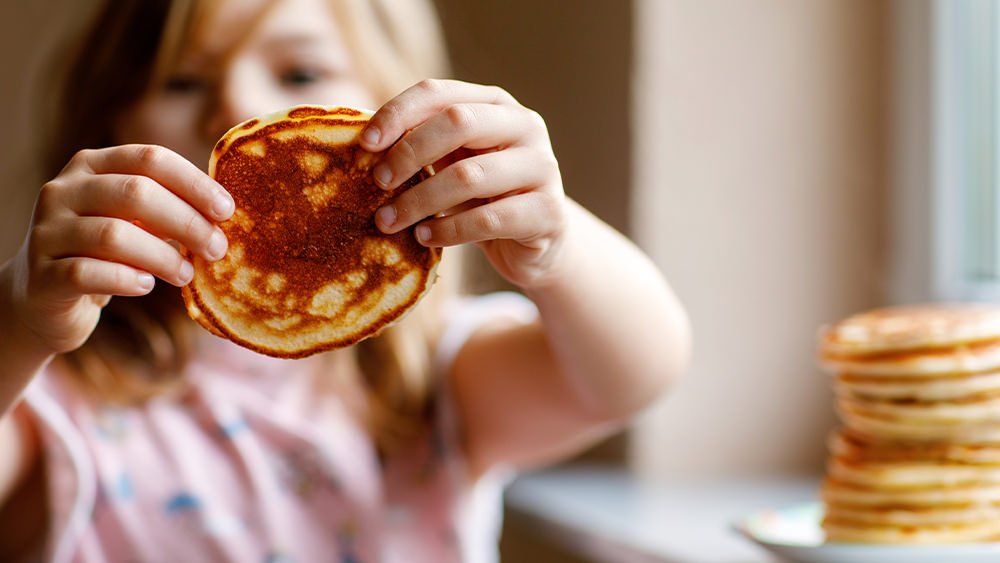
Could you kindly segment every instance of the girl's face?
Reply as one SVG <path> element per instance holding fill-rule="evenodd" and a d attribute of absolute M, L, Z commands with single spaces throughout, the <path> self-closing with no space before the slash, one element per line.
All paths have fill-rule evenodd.
<path fill-rule="evenodd" d="M 374 109 L 374 95 L 361 81 L 327 0 L 223 0 L 208 17 L 193 40 L 181 50 L 179 59 L 162 86 L 149 92 L 122 116 L 116 127 L 116 142 L 157 144 L 172 149 L 204 169 L 214 143 L 233 125 L 253 117 L 302 103 L 349 106 Z"/>

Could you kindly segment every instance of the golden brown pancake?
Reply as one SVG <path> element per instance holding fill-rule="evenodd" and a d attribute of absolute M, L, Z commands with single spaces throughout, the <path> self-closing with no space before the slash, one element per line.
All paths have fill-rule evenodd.
<path fill-rule="evenodd" d="M 925 461 L 900 461 L 876 463 L 870 462 L 854 462 L 835 457 L 829 461 L 827 473 L 831 478 L 843 483 L 886 490 L 913 490 L 933 487 L 943 489 L 956 486 L 979 485 L 1000 486 L 1000 466 L 989 464 L 972 464 L 949 462 Z"/>
<path fill-rule="evenodd" d="M 928 507 L 920 508 L 904 508 L 887 507 L 874 510 L 866 507 L 858 507 L 835 505 L 827 513 L 830 520 L 852 523 L 856 525 L 867 524 L 878 526 L 891 526 L 930 527 L 962 525 L 989 520 L 1000 521 L 1000 506 L 986 505 Z"/>
<path fill-rule="evenodd" d="M 959 400 L 937 401 L 906 401 L 874 400 L 841 395 L 837 400 L 837 408 L 873 418 L 918 426 L 932 426 L 941 427 L 992 423 L 1000 426 L 1000 398 L 993 394 L 982 396 L 974 396 Z"/>
<path fill-rule="evenodd" d="M 936 377 L 962 375 L 1000 370 L 1000 340 L 989 340 L 980 342 L 956 344 L 950 347 L 887 353 L 865 356 L 827 356 L 819 358 L 821 365 L 828 372 L 870 376 Z"/>
<path fill-rule="evenodd" d="M 987 410 L 985 416 L 980 408 L 972 407 L 967 412 L 953 411 L 957 415 L 950 421 L 944 411 L 929 409 L 923 412 L 913 409 L 899 413 L 889 412 L 893 407 L 884 404 L 881 411 L 877 408 L 868 408 L 855 402 L 838 400 L 836 405 L 838 415 L 846 426 L 860 433 L 880 440 L 910 442 L 1000 443 L 1000 427 Z M 988 404 L 985 409 L 992 408 Z"/>
<path fill-rule="evenodd" d="M 834 376 L 834 389 L 837 394 L 860 398 L 927 402 L 983 398 L 990 395 L 1000 395 L 1000 371 L 967 375 L 932 378 L 897 376 L 861 376 L 850 374 L 842 374 Z"/>
<path fill-rule="evenodd" d="M 220 138 L 211 156 L 208 173 L 231 193 L 237 205 L 233 218 L 219 225 L 229 239 L 229 250 L 222 260 L 212 263 L 186 252 L 195 267 L 195 277 L 182 291 L 190 315 L 206 329 L 255 351 L 278 357 L 295 358 L 354 344 L 394 323 L 430 289 L 442 251 L 418 244 L 412 227 L 388 236 L 376 229 L 374 211 L 431 174 L 426 169 L 390 193 L 378 188 L 370 172 L 379 155 L 366 152 L 358 145 L 358 135 L 372 113 L 342 107 L 300 106 L 239 124 Z"/>
<path fill-rule="evenodd" d="M 883 509 L 887 507 L 902 507 L 916 509 L 922 509 L 930 507 L 957 507 L 979 505 L 1000 505 L 1000 485 L 981 484 L 945 487 L 932 487 L 905 489 L 886 489 L 851 485 L 828 478 L 823 483 L 822 497 L 829 510 L 829 506 L 842 506 L 869 507 L 873 510 Z"/>
<path fill-rule="evenodd" d="M 877 523 L 869 521 L 852 521 L 847 519 L 849 514 L 828 515 L 823 522 L 823 528 L 826 534 L 827 541 L 855 543 L 904 544 L 946 544 L 994 541 L 1000 536 L 1000 519 L 996 518 L 996 511 L 980 511 L 970 511 L 964 519 L 950 523 L 923 524 Z"/>
<path fill-rule="evenodd" d="M 825 329 L 821 336 L 821 355 L 827 359 L 852 358 L 888 353 L 953 347 L 959 345 L 1000 339 L 1000 306 L 976 303 L 972 304 L 931 304 L 882 308 L 854 315 Z"/>
<path fill-rule="evenodd" d="M 868 463 L 880 464 L 898 462 L 934 462 L 1000 466 L 1000 443 L 978 442 L 924 442 L 877 440 L 846 428 L 842 428 L 830 434 L 827 443 L 831 457 L 857 464 Z"/>

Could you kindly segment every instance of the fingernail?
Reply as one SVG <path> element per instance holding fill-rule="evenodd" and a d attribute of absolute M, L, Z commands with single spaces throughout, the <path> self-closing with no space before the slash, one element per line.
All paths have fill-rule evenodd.
<path fill-rule="evenodd" d="M 216 218 L 223 220 L 229 218 L 233 212 L 235 207 L 234 201 L 228 193 L 223 191 L 217 194 L 212 206 L 212 210 Z"/>
<path fill-rule="evenodd" d="M 392 180 L 392 173 L 388 166 L 384 164 L 378 164 L 374 170 L 374 178 L 377 184 L 378 184 L 383 188 L 387 188 Z"/>
<path fill-rule="evenodd" d="M 137 283 L 139 288 L 144 291 L 148 291 L 152 290 L 155 284 L 155 280 L 154 276 L 148 273 L 139 273 L 137 276 Z"/>
<path fill-rule="evenodd" d="M 179 280 L 182 285 L 188 284 L 193 278 L 194 271 L 193 266 L 190 262 L 184 261 L 181 266 L 179 274 Z"/>
<path fill-rule="evenodd" d="M 216 260 L 220 259 L 224 256 L 227 246 L 227 241 L 225 236 L 218 228 L 211 236 L 207 250 L 207 256 L 209 259 Z"/>
<path fill-rule="evenodd" d="M 379 129 L 374 126 L 370 125 L 363 131 L 362 138 L 364 142 L 370 145 L 377 145 L 381 137 L 381 133 Z"/>
<path fill-rule="evenodd" d="M 422 243 L 425 243 L 429 241 L 431 236 L 431 230 L 428 226 L 424 225 L 418 225 L 415 230 L 415 235 L 418 241 Z"/>
<path fill-rule="evenodd" d="M 377 211 L 377 219 L 383 227 L 391 227 L 396 221 L 397 214 L 393 206 L 384 206 Z"/>

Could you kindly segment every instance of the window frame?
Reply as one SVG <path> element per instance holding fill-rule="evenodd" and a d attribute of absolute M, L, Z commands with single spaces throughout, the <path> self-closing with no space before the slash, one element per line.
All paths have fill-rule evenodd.
<path fill-rule="evenodd" d="M 893 148 L 893 176 L 890 212 L 892 220 L 889 299 L 894 302 L 945 301 L 1000 301 L 1000 161 L 997 157 L 1000 146 L 1000 65 L 1000 9 L 990 0 L 921 0 L 896 2 L 893 20 L 891 125 Z"/>

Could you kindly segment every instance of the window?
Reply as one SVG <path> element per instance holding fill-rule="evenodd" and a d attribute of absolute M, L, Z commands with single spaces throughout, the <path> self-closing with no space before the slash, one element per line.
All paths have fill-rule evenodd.
<path fill-rule="evenodd" d="M 993 0 L 931 0 L 897 3 L 894 55 L 897 74 L 894 84 L 895 188 L 892 202 L 896 218 L 892 298 L 897 301 L 935 300 L 1000 300 L 1000 118 L 1000 66 L 1000 10 Z"/>

